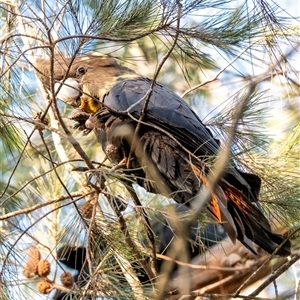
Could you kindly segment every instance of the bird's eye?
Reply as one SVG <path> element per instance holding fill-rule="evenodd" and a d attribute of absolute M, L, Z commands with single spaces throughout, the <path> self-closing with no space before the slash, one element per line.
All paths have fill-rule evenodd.
<path fill-rule="evenodd" d="M 78 68 L 76 72 L 76 76 L 78 77 L 83 75 L 87 72 L 87 68 L 83 66 L 82 66 L 78 67 Z"/>

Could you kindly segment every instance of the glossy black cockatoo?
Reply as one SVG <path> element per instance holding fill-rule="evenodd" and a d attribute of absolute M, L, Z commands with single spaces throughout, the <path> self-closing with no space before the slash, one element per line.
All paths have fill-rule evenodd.
<path fill-rule="evenodd" d="M 77 128 L 87 131 L 93 129 L 104 151 L 111 162 L 115 164 L 127 161 L 130 156 L 130 167 L 138 183 L 144 187 L 147 191 L 164 195 L 173 198 L 176 202 L 191 206 L 202 185 L 208 185 L 207 175 L 220 149 L 220 143 L 183 99 L 165 86 L 156 82 L 150 92 L 152 80 L 137 74 L 132 70 L 122 66 L 113 58 L 108 56 L 100 56 L 86 55 L 73 58 L 54 57 L 52 68 L 49 59 L 37 59 L 36 66 L 38 76 L 46 89 L 50 90 L 50 81 L 55 83 L 53 87 L 57 97 L 76 108 L 72 114 L 72 119 L 77 121 Z M 257 175 L 240 172 L 231 160 L 215 189 L 207 208 L 214 218 L 223 223 L 224 228 L 233 241 L 237 238 L 254 253 L 255 251 L 252 241 L 271 254 L 286 238 L 272 231 L 269 222 L 257 205 L 261 181 Z M 285 256 L 290 254 L 290 242 L 286 241 L 280 248 L 277 254 Z M 137 139 L 133 140 L 135 130 L 142 113 L 143 119 L 137 134 Z M 148 104 L 144 114 L 145 104 L 146 100 Z M 51 81 L 51 74 L 50 70 L 54 70 Z"/>

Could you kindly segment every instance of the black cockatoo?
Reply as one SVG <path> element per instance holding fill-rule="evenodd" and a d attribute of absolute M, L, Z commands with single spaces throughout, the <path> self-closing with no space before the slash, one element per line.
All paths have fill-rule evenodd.
<path fill-rule="evenodd" d="M 183 99 L 165 86 L 156 82 L 150 92 L 152 80 L 139 75 L 133 71 L 118 64 L 114 58 L 107 56 L 86 55 L 73 58 L 54 57 L 53 67 L 54 73 L 51 75 L 51 68 L 50 60 L 44 59 L 37 59 L 36 66 L 38 76 L 48 90 L 52 76 L 55 83 L 54 89 L 57 93 L 57 97 L 76 108 L 71 117 L 78 122 L 77 127 L 81 129 L 93 129 L 104 151 L 112 163 L 117 164 L 124 162 L 130 157 L 130 166 L 138 181 L 147 191 L 165 195 L 174 199 L 176 202 L 191 206 L 202 185 L 208 185 L 207 175 L 220 148 L 220 143 Z M 238 239 L 253 252 L 255 251 L 252 241 L 271 254 L 284 241 L 285 237 L 272 231 L 269 222 L 257 205 L 261 181 L 257 175 L 240 172 L 231 160 L 215 190 L 207 207 L 212 216 L 222 223 L 232 240 Z M 133 136 L 143 109 L 149 97 L 149 101 L 138 134 L 137 139 L 133 142 Z M 291 241 L 286 241 L 280 248 L 277 254 L 285 256 L 290 254 Z"/>

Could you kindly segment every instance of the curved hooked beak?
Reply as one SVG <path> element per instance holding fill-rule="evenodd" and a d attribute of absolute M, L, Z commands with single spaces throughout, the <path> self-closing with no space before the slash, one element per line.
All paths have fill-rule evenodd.
<path fill-rule="evenodd" d="M 56 97 L 61 100 L 67 104 L 72 106 L 75 107 L 79 107 L 81 103 L 81 102 L 80 98 L 82 93 L 81 92 L 79 86 L 79 84 L 77 80 L 73 78 L 68 78 L 63 82 L 56 82 L 54 86 L 55 94 L 58 90 Z"/>

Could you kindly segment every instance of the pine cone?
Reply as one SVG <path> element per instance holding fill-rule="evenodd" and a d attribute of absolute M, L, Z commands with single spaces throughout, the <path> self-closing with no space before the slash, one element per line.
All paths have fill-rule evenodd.
<path fill-rule="evenodd" d="M 92 216 L 93 208 L 93 204 L 90 203 L 90 202 L 86 202 L 81 206 L 82 212 L 82 216 L 85 218 L 91 218 Z"/>
<path fill-rule="evenodd" d="M 28 250 L 28 261 L 32 261 L 36 262 L 36 265 L 39 261 L 41 256 L 40 253 L 39 249 L 36 247 L 30 247 Z"/>
<path fill-rule="evenodd" d="M 23 269 L 23 275 L 27 278 L 33 278 L 36 274 L 37 276 L 37 263 L 36 263 L 32 261 L 28 261 L 25 265 Z"/>
<path fill-rule="evenodd" d="M 49 261 L 45 260 L 40 260 L 38 264 L 38 275 L 42 277 L 44 277 L 50 274 L 50 265 Z"/>
<path fill-rule="evenodd" d="M 40 281 L 37 285 L 37 289 L 40 293 L 45 294 L 47 294 L 51 292 L 52 288 L 51 284 L 48 282 L 44 280 Z"/>
<path fill-rule="evenodd" d="M 74 283 L 74 279 L 71 273 L 69 272 L 65 272 L 61 274 L 60 279 L 63 285 L 64 286 L 68 288 L 71 288 L 72 287 Z"/>
<path fill-rule="evenodd" d="M 40 259 L 40 252 L 38 248 L 34 247 L 30 247 L 27 252 L 28 256 L 28 259 L 23 269 L 23 275 L 27 278 L 31 278 L 38 274 L 37 271 L 37 266 Z"/>

